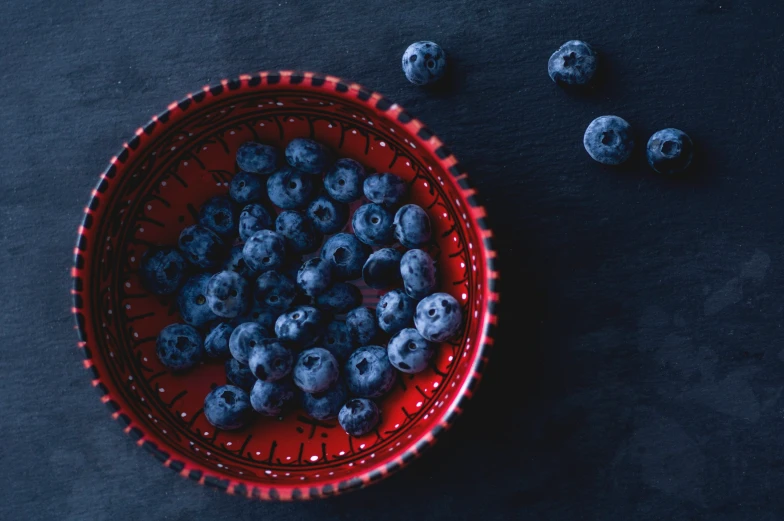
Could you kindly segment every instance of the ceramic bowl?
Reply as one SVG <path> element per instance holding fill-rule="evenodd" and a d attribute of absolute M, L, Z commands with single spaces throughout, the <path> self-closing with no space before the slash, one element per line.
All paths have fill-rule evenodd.
<path fill-rule="evenodd" d="M 497 279 L 492 234 L 475 192 L 457 160 L 429 128 L 381 95 L 331 76 L 285 71 L 244 75 L 204 89 L 175 102 L 134 133 L 101 175 L 79 228 L 73 272 L 74 309 L 84 365 L 113 418 L 136 443 L 176 473 L 202 484 L 252 498 L 284 500 L 317 498 L 363 487 L 407 465 L 437 440 L 455 420 L 477 387 L 496 325 Z M 234 155 L 240 144 L 252 140 L 283 146 L 293 138 L 305 136 L 327 144 L 338 156 L 356 159 L 372 170 L 393 172 L 409 182 L 412 201 L 428 209 L 436 238 L 429 251 L 436 258 L 443 290 L 452 294 L 463 305 L 464 327 L 457 338 L 440 346 L 432 368 L 414 376 L 405 375 L 381 405 L 383 419 L 377 431 L 358 439 L 347 436 L 336 421 L 318 422 L 294 411 L 280 419 L 260 418 L 247 428 L 231 432 L 216 430 L 202 414 L 203 399 L 213 386 L 226 383 L 223 363 L 205 363 L 186 375 L 173 374 L 161 365 L 155 354 L 155 337 L 164 326 L 179 320 L 174 298 L 153 296 L 141 288 L 137 272 L 144 251 L 152 245 L 175 244 L 182 228 L 193 223 L 199 205 L 212 196 L 227 193 L 229 181 L 237 170 Z M 364 288 L 365 304 L 372 307 L 380 294 Z"/>

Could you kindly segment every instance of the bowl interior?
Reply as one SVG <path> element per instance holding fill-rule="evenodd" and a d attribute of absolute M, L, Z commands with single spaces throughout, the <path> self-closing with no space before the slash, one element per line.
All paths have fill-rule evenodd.
<path fill-rule="evenodd" d="M 419 138 L 395 105 L 378 110 L 378 94 L 366 101 L 355 85 L 343 92 L 338 81 L 309 78 L 295 85 L 286 73 L 273 84 L 264 74 L 185 98 L 138 132 L 111 165 L 94 193 L 77 252 L 77 298 L 82 334 L 95 384 L 129 433 L 172 468 L 195 479 L 252 496 L 289 499 L 315 489 L 314 495 L 372 481 L 405 463 L 447 424 L 459 398 L 470 392 L 487 321 L 487 254 L 476 214 L 429 140 Z M 429 249 L 437 262 L 441 287 L 463 303 L 466 320 L 461 336 L 441 346 L 431 368 L 417 375 L 402 375 L 392 393 L 381 402 L 383 421 L 376 431 L 359 439 L 346 436 L 336 421 L 318 422 L 296 412 L 279 419 L 259 417 L 250 427 L 232 432 L 216 430 L 202 415 L 203 399 L 212 387 L 226 383 L 223 363 L 207 362 L 185 375 L 172 374 L 160 364 L 155 354 L 155 337 L 164 326 L 179 320 L 174 298 L 152 296 L 142 289 L 136 272 L 143 254 L 150 245 L 175 244 L 182 228 L 195 222 L 197 208 L 211 196 L 228 193 L 228 183 L 236 171 L 235 153 L 240 144 L 253 140 L 282 147 L 294 137 L 311 137 L 331 147 L 339 157 L 353 157 L 372 171 L 392 171 L 409 182 L 413 201 L 429 211 L 436 238 Z M 380 293 L 364 287 L 365 304 L 373 308 Z"/>

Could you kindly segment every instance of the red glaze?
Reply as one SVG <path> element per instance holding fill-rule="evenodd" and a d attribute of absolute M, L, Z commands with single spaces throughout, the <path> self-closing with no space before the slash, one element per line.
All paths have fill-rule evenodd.
<path fill-rule="evenodd" d="M 286 71 L 245 75 L 187 96 L 137 130 L 101 176 L 79 230 L 74 269 L 74 309 L 85 366 L 113 416 L 133 439 L 168 467 L 203 484 L 252 498 L 289 500 L 322 497 L 365 486 L 406 465 L 436 440 L 460 413 L 481 376 L 496 325 L 497 279 L 492 233 L 465 173 L 447 148 L 428 128 L 380 95 L 330 76 Z M 213 384 L 225 384 L 223 363 L 209 362 L 182 376 L 167 372 L 155 356 L 155 338 L 164 325 L 179 321 L 173 297 L 154 297 L 141 288 L 136 272 L 142 255 L 150 244 L 175 244 L 182 228 L 194 222 L 194 212 L 211 196 L 224 193 L 236 169 L 234 157 L 237 147 L 250 139 L 283 147 L 292 138 L 305 136 L 326 143 L 341 157 L 354 158 L 371 170 L 393 172 L 410 182 L 411 200 L 427 210 L 433 223 L 435 243 L 429 250 L 437 261 L 442 287 L 464 305 L 464 328 L 460 337 L 440 347 L 433 368 L 417 375 L 404 375 L 391 394 L 381 402 L 382 422 L 376 432 L 358 439 L 347 436 L 335 421 L 316 422 L 295 411 L 281 419 L 259 418 L 251 426 L 235 432 L 218 431 L 202 415 L 203 400 Z M 379 293 L 364 287 L 367 305 L 374 306 Z"/>

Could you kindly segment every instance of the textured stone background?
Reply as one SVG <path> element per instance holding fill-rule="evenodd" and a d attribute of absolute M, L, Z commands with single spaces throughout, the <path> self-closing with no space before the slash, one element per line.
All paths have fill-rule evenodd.
<path fill-rule="evenodd" d="M 0 520 L 88 520 L 303 519 L 388 520 L 771 520 L 784 518 L 784 397 L 783 263 L 784 124 L 784 6 L 779 0 L 576 0 L 415 2 L 411 1 L 102 1 L 6 0 L 0 4 L 0 235 L 2 239 L 0 369 Z M 367 490 L 323 502 L 304 504 L 260 504 L 222 495 L 177 477 L 135 446 L 108 417 L 80 364 L 69 308 L 69 270 L 76 228 L 91 189 L 108 159 L 136 127 L 184 93 L 240 72 L 278 68 L 315 70 L 355 80 L 399 102 L 437 131 L 467 168 L 489 208 L 502 255 L 503 293 L 501 337 L 477 399 L 441 443 L 407 470 Z M 692 177 L 672 182 L 658 178 L 637 157 L 629 167 L 613 171 L 591 162 L 581 146 L 582 130 L 595 116 L 618 113 L 635 125 L 641 143 L 655 130 L 672 125 L 690 132 L 700 148 Z M 547 57 L 560 43 L 576 36 L 595 44 L 606 62 L 606 80 L 593 95 L 571 96 L 552 85 L 546 74 Z M 406 84 L 398 64 L 408 42 L 426 38 L 441 42 L 452 59 L 456 75 L 446 91 L 427 93 Z"/>

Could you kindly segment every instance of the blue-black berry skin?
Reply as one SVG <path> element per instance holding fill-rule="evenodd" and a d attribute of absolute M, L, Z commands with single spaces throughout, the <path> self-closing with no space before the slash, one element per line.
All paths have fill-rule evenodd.
<path fill-rule="evenodd" d="M 363 266 L 362 275 L 364 282 L 370 287 L 376 289 L 382 289 L 395 286 L 399 286 L 401 281 L 400 272 L 400 263 L 402 255 L 399 251 L 391 248 L 382 248 L 371 254 Z"/>
<path fill-rule="evenodd" d="M 324 181 L 324 187 L 330 197 L 336 201 L 344 203 L 350 203 L 359 200 L 363 194 L 363 186 L 366 176 L 365 170 L 363 166 L 355 160 L 344 158 L 335 162 L 325 176 Z"/>
<path fill-rule="evenodd" d="M 332 278 L 333 266 L 329 261 L 319 258 L 311 258 L 303 263 L 297 274 L 297 284 L 304 294 L 311 297 L 315 297 L 326 291 L 332 283 Z"/>
<path fill-rule="evenodd" d="M 388 358 L 386 348 L 371 345 L 358 348 L 348 359 L 344 366 L 344 377 L 349 391 L 354 395 L 367 398 L 378 398 L 389 392 L 394 385 L 397 373 Z"/>
<path fill-rule="evenodd" d="M 649 165 L 658 173 L 666 175 L 674 175 L 682 172 L 690 166 L 693 156 L 693 142 L 687 134 L 680 130 L 673 128 L 667 128 L 654 133 L 647 143 L 646 154 Z"/>
<path fill-rule="evenodd" d="M 204 269 L 212 269 L 217 267 L 223 262 L 227 248 L 221 238 L 211 230 L 203 226 L 197 224 L 185 228 L 181 233 L 178 240 L 178 246 L 184 257 L 193 264 Z"/>
<path fill-rule="evenodd" d="M 406 196 L 408 191 L 408 187 L 403 179 L 392 173 L 383 173 L 369 176 L 365 179 L 363 186 L 363 190 L 365 197 L 373 203 L 389 207 L 400 204 Z"/>
<path fill-rule="evenodd" d="M 248 365 L 251 353 L 254 347 L 261 344 L 264 340 L 271 337 L 270 332 L 262 326 L 256 322 L 247 322 L 238 325 L 231 334 L 229 341 L 229 348 L 232 356 L 243 364 Z"/>
<path fill-rule="evenodd" d="M 256 174 L 240 171 L 233 177 L 229 187 L 229 196 L 237 203 L 241 205 L 245 205 L 256 202 L 262 199 L 265 188 L 265 183 L 264 178 Z"/>
<path fill-rule="evenodd" d="M 348 204 L 334 201 L 326 196 L 320 196 L 308 205 L 307 215 L 315 228 L 323 234 L 328 235 L 334 234 L 342 230 L 348 222 L 349 212 Z"/>
<path fill-rule="evenodd" d="M 404 53 L 402 59 L 402 66 L 405 76 L 412 84 L 420 86 L 426 85 L 434 83 L 443 77 L 446 71 L 447 64 L 446 55 L 442 48 L 437 44 L 431 41 L 421 41 L 410 44 Z"/>
<path fill-rule="evenodd" d="M 240 146 L 237 152 L 236 159 L 237 165 L 241 170 L 257 174 L 270 174 L 275 170 L 278 162 L 278 151 L 275 147 L 255 142 L 247 142 Z"/>
<path fill-rule="evenodd" d="M 233 318 L 246 312 L 250 301 L 251 291 L 247 280 L 238 273 L 231 271 L 221 271 L 212 276 L 208 283 L 206 297 L 211 310 L 217 315 L 223 318 Z"/>
<path fill-rule="evenodd" d="M 233 358 L 231 358 L 225 362 L 224 366 L 226 374 L 226 378 L 229 383 L 241 388 L 247 392 L 250 392 L 257 380 L 256 376 L 251 372 L 249 367 L 245 365 Z"/>
<path fill-rule="evenodd" d="M 206 335 L 204 342 L 204 349 L 207 355 L 212 358 L 227 358 L 231 356 L 229 348 L 229 340 L 234 327 L 227 323 L 219 323 Z"/>
<path fill-rule="evenodd" d="M 271 213 L 265 207 L 260 204 L 254 203 L 245 206 L 239 216 L 238 223 L 238 229 L 241 240 L 246 241 L 255 233 L 264 229 L 270 230 L 274 228 L 274 220 Z"/>
<path fill-rule="evenodd" d="M 216 388 L 207 395 L 204 402 L 204 415 L 208 422 L 219 429 L 230 430 L 238 429 L 246 425 L 251 419 L 251 408 L 250 399 L 247 392 L 239 387 L 232 385 L 224 385 Z"/>
<path fill-rule="evenodd" d="M 337 361 L 330 351 L 320 347 L 316 347 L 303 351 L 298 357 L 292 373 L 294 384 L 303 391 L 309 393 L 317 393 L 325 391 L 335 384 L 338 380 L 340 372 L 339 366 Z"/>
<path fill-rule="evenodd" d="M 211 275 L 206 273 L 195 275 L 188 279 L 181 289 L 178 295 L 177 302 L 181 317 L 185 323 L 197 327 L 201 327 L 219 319 L 219 318 L 210 308 L 207 301 L 207 288 Z"/>
<path fill-rule="evenodd" d="M 283 378 L 289 374 L 294 364 L 294 357 L 292 351 L 282 343 L 280 339 L 271 339 L 263 339 L 260 344 L 256 345 L 251 351 L 249 359 L 249 367 L 251 371 L 259 380 L 270 381 L 277 381 Z"/>
<path fill-rule="evenodd" d="M 443 342 L 452 338 L 458 334 L 463 319 L 461 307 L 456 299 L 447 293 L 436 293 L 422 299 L 416 307 L 415 325 L 418 332 L 426 339 L 433 342 Z"/>
<path fill-rule="evenodd" d="M 173 371 L 184 371 L 193 367 L 202 360 L 204 353 L 203 340 L 201 335 L 194 327 L 184 324 L 172 324 L 167 326 L 159 333 L 156 343 L 156 354 L 163 365 Z"/>
<path fill-rule="evenodd" d="M 231 237 L 237 233 L 238 220 L 235 206 L 231 199 L 225 196 L 216 196 L 205 202 L 200 209 L 199 216 L 199 224 L 211 230 L 223 238 Z"/>
<path fill-rule="evenodd" d="M 268 230 L 261 230 L 250 237 L 246 242 L 243 248 L 243 254 L 246 263 L 251 270 L 258 272 L 263 272 L 279 268 L 285 263 L 285 243 L 284 238 L 274 231 Z"/>
<path fill-rule="evenodd" d="M 290 167 L 284 167 L 276 172 L 268 178 L 267 185 L 267 190 L 269 198 L 275 205 L 282 209 L 296 209 L 306 207 L 314 195 L 314 176 Z"/>
<path fill-rule="evenodd" d="M 425 211 L 419 206 L 414 204 L 409 204 L 401 207 L 395 214 L 393 224 L 395 237 L 401 244 L 407 248 L 417 248 L 421 247 L 429 242 L 431 237 L 431 225 L 429 217 Z"/>
<path fill-rule="evenodd" d="M 259 303 L 254 300 L 246 313 L 235 318 L 230 321 L 230 324 L 235 327 L 246 322 L 255 322 L 262 326 L 266 331 L 273 331 L 276 320 L 280 313 L 269 309 L 265 306 Z"/>
<path fill-rule="evenodd" d="M 301 212 L 293 210 L 288 210 L 280 213 L 277 217 L 275 227 L 277 233 L 284 237 L 287 246 L 290 251 L 297 253 L 312 253 L 318 249 L 322 241 L 322 236 L 320 232 L 314 225 L 312 221 Z"/>
<path fill-rule="evenodd" d="M 335 314 L 345 313 L 361 304 L 362 300 L 362 294 L 360 289 L 352 284 L 345 282 L 336 282 L 325 291 L 316 297 L 315 302 L 316 306 L 325 311 Z"/>
<path fill-rule="evenodd" d="M 243 248 L 244 244 L 241 244 L 232 246 L 226 259 L 222 267 L 224 271 L 232 271 L 237 273 L 246 278 L 252 278 L 256 276 L 256 272 L 250 269 L 245 261 L 243 253 Z"/>
<path fill-rule="evenodd" d="M 355 210 L 352 220 L 352 227 L 357 238 L 364 243 L 373 246 L 381 246 L 393 242 L 394 233 L 393 224 L 393 217 L 390 212 L 380 205 L 374 203 L 370 203 L 361 206 Z"/>
<path fill-rule="evenodd" d="M 413 299 L 420 300 L 434 291 L 436 287 L 436 270 L 434 262 L 430 255 L 422 250 L 416 249 L 411 249 L 402 256 L 400 264 L 400 271 L 402 278 L 405 292 Z"/>
<path fill-rule="evenodd" d="M 359 437 L 369 433 L 378 425 L 380 418 L 380 413 L 378 407 L 373 401 L 366 398 L 352 398 L 342 407 L 339 413 L 338 418 L 339 423 L 346 433 L 355 437 Z"/>
<path fill-rule="evenodd" d="M 362 268 L 369 256 L 372 250 L 353 235 L 346 233 L 338 233 L 329 238 L 324 244 L 321 251 L 321 258 L 330 261 L 333 266 L 333 278 L 336 280 L 354 280 L 360 277 L 362 273 Z"/>
<path fill-rule="evenodd" d="M 412 328 L 405 328 L 393 336 L 390 340 L 387 347 L 387 353 L 391 364 L 401 372 L 413 374 L 418 373 L 426 369 L 430 360 L 435 352 L 436 345 L 422 337 L 416 329 Z"/>
<path fill-rule="evenodd" d="M 286 159 L 289 165 L 303 172 L 310 174 L 320 174 L 330 166 L 331 160 L 331 153 L 325 146 L 315 141 L 305 138 L 294 138 L 287 146 L 285 152 Z"/>
<path fill-rule="evenodd" d="M 139 274 L 142 285 L 145 289 L 156 295 L 170 295 L 176 293 L 186 279 L 187 263 L 181 254 L 175 249 L 171 247 L 149 248 L 142 257 Z"/>
<path fill-rule="evenodd" d="M 287 410 L 293 403 L 296 397 L 296 390 L 290 380 L 289 379 L 272 382 L 257 380 L 250 393 L 250 401 L 253 408 L 256 412 L 266 416 L 279 416 Z"/>
<path fill-rule="evenodd" d="M 411 298 L 401 289 L 395 289 L 385 294 L 380 298 L 376 308 L 377 321 L 379 328 L 389 334 L 394 334 L 404 328 L 409 327 L 412 322 L 417 304 L 415 300 Z"/>
<path fill-rule="evenodd" d="M 342 363 L 346 360 L 356 346 L 352 340 L 350 331 L 346 323 L 338 320 L 334 320 L 328 324 L 322 337 L 322 346 L 333 354 L 338 361 Z"/>
<path fill-rule="evenodd" d="M 255 281 L 254 294 L 255 300 L 266 309 L 280 313 L 284 311 L 290 307 L 297 295 L 297 287 L 294 281 L 289 277 L 277 271 L 269 271 L 260 275 Z"/>
<path fill-rule="evenodd" d="M 346 324 L 348 328 L 350 337 L 352 341 L 355 345 L 368 345 L 377 334 L 377 320 L 374 312 L 366 307 L 357 307 L 346 314 Z"/>
<path fill-rule="evenodd" d="M 312 418 L 321 421 L 333 419 L 337 417 L 342 406 L 348 398 L 348 393 L 345 385 L 340 380 L 336 384 L 326 391 L 319 393 L 302 393 L 302 407 L 306 414 Z"/>
<path fill-rule="evenodd" d="M 589 155 L 597 162 L 608 165 L 618 165 L 628 160 L 634 149 L 634 141 L 631 126 L 622 118 L 615 116 L 602 116 L 592 121 L 585 131 L 583 142 L 585 148 Z"/>
<path fill-rule="evenodd" d="M 320 336 L 326 324 L 323 315 L 318 309 L 311 306 L 299 306 L 279 316 L 275 324 L 275 332 L 278 337 L 286 341 L 292 342 L 304 346 L 308 346 Z"/>
<path fill-rule="evenodd" d="M 585 42 L 578 40 L 572 40 L 565 43 L 552 54 L 548 62 L 548 74 L 555 83 L 565 86 L 586 85 L 593 77 L 597 68 L 597 56 L 594 50 Z"/>

